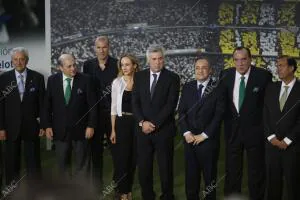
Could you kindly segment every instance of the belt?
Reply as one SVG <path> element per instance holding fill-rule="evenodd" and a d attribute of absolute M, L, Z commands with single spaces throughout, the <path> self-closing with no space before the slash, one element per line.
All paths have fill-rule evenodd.
<path fill-rule="evenodd" d="M 122 112 L 122 115 L 133 115 L 133 113 L 127 112 Z"/>

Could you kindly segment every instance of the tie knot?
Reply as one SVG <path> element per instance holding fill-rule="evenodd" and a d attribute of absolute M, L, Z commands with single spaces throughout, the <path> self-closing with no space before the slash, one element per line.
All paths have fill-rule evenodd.
<path fill-rule="evenodd" d="M 21 79 L 23 79 L 24 76 L 21 74 L 20 74 L 17 76 Z"/>
<path fill-rule="evenodd" d="M 283 89 L 288 90 L 289 88 L 289 86 L 287 85 L 283 87 L 285 88 Z"/>
<path fill-rule="evenodd" d="M 66 80 L 68 84 L 70 84 L 72 79 L 71 78 L 67 78 L 64 80 Z"/>
<path fill-rule="evenodd" d="M 205 87 L 201 84 L 198 85 L 198 90 L 202 90 L 203 87 Z"/>
<path fill-rule="evenodd" d="M 241 78 L 242 82 L 243 80 L 244 82 L 245 76 L 242 75 Z"/>
<path fill-rule="evenodd" d="M 155 80 L 157 79 L 157 74 L 153 74 L 155 73 L 152 74 Z"/>

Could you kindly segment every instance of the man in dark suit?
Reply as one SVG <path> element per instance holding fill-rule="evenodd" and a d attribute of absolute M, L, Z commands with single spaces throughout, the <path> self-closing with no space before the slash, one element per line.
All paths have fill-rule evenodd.
<path fill-rule="evenodd" d="M 282 56 L 277 61 L 277 67 L 278 75 L 281 81 L 269 84 L 265 92 L 264 113 L 264 123 L 266 142 L 266 155 L 267 175 L 266 200 L 281 200 L 283 192 L 283 176 L 285 180 L 287 195 L 287 199 L 292 200 L 296 200 L 300 199 L 299 187 L 298 183 L 300 178 L 300 173 L 299 169 L 300 165 L 300 145 L 299 141 L 300 131 L 300 84 L 295 78 L 294 73 L 297 68 L 297 62 L 292 58 L 286 56 Z"/>
<path fill-rule="evenodd" d="M 6 184 L 11 184 L 12 181 L 17 182 L 20 177 L 21 147 L 22 141 L 24 145 L 24 153 L 26 173 L 21 175 L 22 177 L 25 175 L 30 178 L 39 175 L 40 171 L 40 145 L 39 136 L 43 135 L 44 131 L 40 123 L 42 112 L 45 88 L 43 75 L 35 71 L 28 69 L 27 66 L 29 59 L 28 51 L 22 47 L 19 47 L 12 49 L 11 54 L 12 62 L 14 69 L 1 75 L 1 90 L 2 94 L 0 104 L 0 140 L 5 140 L 5 160 Z"/>
<path fill-rule="evenodd" d="M 241 193 L 241 189 L 244 149 L 247 153 L 248 183 L 249 193 L 250 199 L 257 200 L 263 199 L 264 193 L 265 168 L 264 155 L 264 138 L 262 118 L 263 118 L 263 112 L 264 92 L 267 85 L 271 80 L 271 73 L 263 69 L 251 66 L 251 54 L 249 49 L 244 47 L 237 47 L 233 53 L 233 57 L 235 68 L 230 68 L 222 72 L 220 79 L 225 101 L 226 108 L 224 116 L 224 127 L 226 151 L 226 170 L 225 187 L 224 191 L 226 196 L 236 193 Z"/>
<path fill-rule="evenodd" d="M 105 134 L 108 139 L 111 132 L 110 112 L 111 104 L 111 85 L 113 80 L 117 77 L 118 73 L 117 60 L 109 55 L 109 41 L 108 37 L 104 36 L 98 36 L 95 41 L 95 50 L 97 57 L 86 61 L 83 66 L 83 73 L 89 74 L 93 79 L 94 85 L 96 90 L 97 98 L 98 117 L 97 126 L 95 129 L 95 134 L 92 140 L 92 152 L 92 163 L 93 181 L 95 185 L 101 190 L 102 183 L 103 159 L 103 138 Z M 109 142 L 109 140 L 106 141 Z"/>
<path fill-rule="evenodd" d="M 66 175 L 68 161 L 71 159 L 72 148 L 74 152 L 75 162 L 75 176 L 84 175 L 88 171 L 89 157 L 89 144 L 88 140 L 93 137 L 97 121 L 97 111 L 95 106 L 96 102 L 95 92 L 90 77 L 84 75 L 76 72 L 75 58 L 69 54 L 63 54 L 58 58 L 59 67 L 62 72 L 53 75 L 48 78 L 47 89 L 45 101 L 45 118 L 46 136 L 54 141 L 58 164 L 59 171 L 62 175 Z"/>
<path fill-rule="evenodd" d="M 178 110 L 179 112 L 179 119 L 180 131 L 183 135 L 185 139 L 184 145 L 185 155 L 185 187 L 187 200 L 200 200 L 199 195 L 201 176 L 202 171 L 206 187 L 201 196 L 206 199 L 215 200 L 216 198 L 216 191 L 213 185 L 216 184 L 217 170 L 217 162 L 219 150 L 219 146 L 220 126 L 224 109 L 222 97 L 218 92 L 217 83 L 211 79 L 212 70 L 207 58 L 199 58 L 195 64 L 195 76 L 196 80 L 186 83 L 183 88 Z"/>
<path fill-rule="evenodd" d="M 139 125 L 139 129 L 137 133 L 137 145 L 139 176 L 139 181 L 141 186 L 142 196 L 144 200 L 155 200 L 155 193 L 153 190 L 153 166 L 154 152 L 156 151 L 156 155 L 158 163 L 162 194 L 159 199 L 168 200 L 174 200 L 173 189 L 173 139 L 176 132 L 174 114 L 178 99 L 180 81 L 178 75 L 164 68 L 164 51 L 162 47 L 154 46 L 147 49 L 147 58 L 150 68 L 136 73 L 134 80 L 133 92 L 132 96 L 133 110 L 134 115 Z"/>

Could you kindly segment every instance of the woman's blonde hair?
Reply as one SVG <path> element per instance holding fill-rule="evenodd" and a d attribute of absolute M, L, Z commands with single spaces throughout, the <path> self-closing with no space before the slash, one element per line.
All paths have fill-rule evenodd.
<path fill-rule="evenodd" d="M 118 69 L 119 71 L 118 76 L 123 76 L 123 73 L 121 67 L 121 60 L 126 57 L 129 58 L 133 65 L 137 65 L 136 66 L 134 73 L 135 72 L 139 71 L 139 65 L 138 60 L 134 55 L 126 53 L 127 54 L 124 54 L 119 58 L 118 63 Z"/>

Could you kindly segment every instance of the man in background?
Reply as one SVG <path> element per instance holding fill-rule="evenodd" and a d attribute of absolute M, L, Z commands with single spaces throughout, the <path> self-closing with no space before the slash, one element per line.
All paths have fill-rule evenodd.
<path fill-rule="evenodd" d="M 103 182 L 103 140 L 105 133 L 108 139 L 111 132 L 110 112 L 111 106 L 111 85 L 113 80 L 117 77 L 118 73 L 117 60 L 109 55 L 109 50 L 110 46 L 108 36 L 98 36 L 95 41 L 95 46 L 96 58 L 91 59 L 84 62 L 83 67 L 83 72 L 91 76 L 93 80 L 94 87 L 96 91 L 97 99 L 95 109 L 99 110 L 98 111 L 98 118 L 97 125 L 95 129 L 95 134 L 91 142 L 91 150 L 93 181 L 95 186 L 99 188 L 100 192 Z"/>

